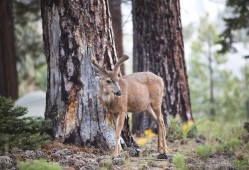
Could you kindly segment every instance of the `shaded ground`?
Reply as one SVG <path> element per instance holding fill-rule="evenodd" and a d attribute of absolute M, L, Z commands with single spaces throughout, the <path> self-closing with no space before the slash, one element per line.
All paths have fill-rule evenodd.
<path fill-rule="evenodd" d="M 42 150 L 30 151 L 22 151 L 17 149 L 13 149 L 11 154 L 10 154 L 5 157 L 7 160 L 7 156 L 16 160 L 29 161 L 36 159 L 43 158 L 54 162 L 58 162 L 64 169 L 69 170 L 79 169 L 82 170 L 101 169 L 126 170 L 124 169 L 131 170 L 129 169 L 140 170 L 150 169 L 154 170 L 169 169 L 167 170 L 176 169 L 176 167 L 172 161 L 173 155 L 181 153 L 181 154 L 185 155 L 185 160 L 186 164 L 189 169 L 208 169 L 212 170 L 219 169 L 236 169 L 232 164 L 232 160 L 236 159 L 237 154 L 224 155 L 226 154 L 213 154 L 209 156 L 206 160 L 200 159 L 196 157 L 196 148 L 201 145 L 206 140 L 201 141 L 197 138 L 198 139 L 190 139 L 186 141 L 176 140 L 173 142 L 168 142 L 169 150 L 169 154 L 167 155 L 168 159 L 158 159 L 158 154 L 155 150 L 157 142 L 156 136 L 149 139 L 149 140 L 140 151 L 138 156 L 136 150 L 132 148 L 127 148 L 116 158 L 112 158 L 110 152 L 104 152 L 98 149 L 90 148 L 81 148 L 73 146 L 68 145 L 64 145 L 60 143 L 56 142 L 50 143 L 43 145 Z M 10 160 L 9 164 L 12 164 L 7 168 L 11 169 L 14 162 Z M 0 162 L 1 164 L 1 157 Z"/>
<path fill-rule="evenodd" d="M 155 134 L 145 132 L 145 136 L 136 137 L 135 140 L 140 144 L 141 148 L 137 150 L 133 148 L 125 148 L 118 157 L 112 159 L 111 152 L 105 151 L 91 147 L 78 147 L 69 145 L 65 145 L 55 141 L 44 144 L 40 150 L 28 150 L 24 151 L 17 149 L 12 149 L 11 153 L 4 156 L 0 156 L 0 170 L 5 169 L 16 169 L 15 166 L 19 161 L 24 161 L 29 162 L 35 159 L 44 159 L 48 161 L 60 163 L 64 170 L 96 170 L 100 169 L 121 170 L 145 170 L 149 169 L 154 170 L 171 170 L 178 169 L 183 170 L 187 169 L 194 170 L 232 170 L 236 169 L 247 170 L 249 169 L 249 135 L 248 131 L 244 130 L 240 123 L 236 124 L 229 123 L 225 124 L 214 122 L 205 119 L 199 122 L 197 120 L 195 124 L 199 126 L 198 130 L 200 135 L 195 138 L 188 139 L 179 134 L 183 131 L 177 123 L 177 128 L 172 130 L 173 134 L 173 137 L 169 135 L 167 142 L 169 151 L 166 159 L 165 155 L 160 155 L 156 152 L 157 144 L 157 138 Z M 169 134 L 170 134 L 170 130 L 168 129 Z"/>

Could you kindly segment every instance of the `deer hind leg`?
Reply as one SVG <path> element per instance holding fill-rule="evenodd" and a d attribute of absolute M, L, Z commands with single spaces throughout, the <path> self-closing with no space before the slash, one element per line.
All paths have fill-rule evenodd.
<path fill-rule="evenodd" d="M 162 113 L 161 112 L 161 108 L 159 107 L 160 108 L 155 108 L 154 110 L 157 117 L 158 131 L 158 138 L 160 141 L 159 140 L 160 145 L 159 151 L 160 153 L 162 148 L 163 149 L 163 153 L 166 153 L 168 149 L 167 150 L 166 139 L 166 130 L 164 122 Z"/>
<path fill-rule="evenodd" d="M 162 137 L 161 132 L 162 132 L 160 127 L 158 117 L 155 113 L 150 104 L 147 110 L 148 114 L 152 117 L 153 117 L 156 122 L 157 120 L 158 134 L 158 138 L 157 143 L 158 141 L 157 150 L 159 152 L 160 152 L 162 147 Z"/>
<path fill-rule="evenodd" d="M 119 113 L 117 117 L 115 122 L 116 130 L 116 140 L 115 149 L 113 155 L 116 156 L 120 153 L 122 148 L 121 149 L 120 139 L 121 131 L 123 128 L 124 123 L 125 119 L 125 112 L 120 112 L 122 113 Z"/>

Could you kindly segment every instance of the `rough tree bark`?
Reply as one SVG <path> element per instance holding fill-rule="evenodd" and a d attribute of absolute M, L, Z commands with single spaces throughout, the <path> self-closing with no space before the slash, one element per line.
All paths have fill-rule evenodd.
<path fill-rule="evenodd" d="M 10 1 L 1 1 L 0 6 L 0 79 L 1 77 L 0 86 L 0 95 L 7 97 L 10 97 L 14 99 L 17 99 L 18 95 L 18 89 L 16 65 L 16 58 L 15 54 L 14 37 L 13 14 L 13 4 L 12 0 L 8 0 Z"/>
<path fill-rule="evenodd" d="M 122 23 L 121 6 L 121 1 L 119 0 L 109 0 L 110 8 L 110 13 L 111 13 L 113 29 L 114 33 L 114 36 L 116 47 L 118 59 L 119 58 L 123 56 L 123 52 L 122 33 Z M 125 76 L 125 64 L 126 63 L 122 64 L 120 69 L 123 76 L 124 74 Z"/>
<path fill-rule="evenodd" d="M 186 69 L 186 66 L 184 58 L 184 50 L 182 28 L 180 14 L 180 5 L 179 0 L 166 0 L 168 1 L 160 0 L 156 1 L 146 0 L 132 0 L 133 14 L 133 30 L 134 38 L 133 61 L 133 72 L 146 71 L 151 71 L 163 78 L 165 85 L 165 95 L 163 100 L 162 109 L 165 120 L 168 114 L 175 116 L 179 114 L 184 122 L 193 118 L 192 115 Z M 135 128 L 144 130 L 148 126 L 146 122 L 150 121 L 148 117 L 144 115 L 145 118 L 141 125 L 135 126 Z M 137 124 L 139 122 L 139 115 L 134 114 L 133 121 Z M 141 128 L 142 125 L 146 127 Z M 133 129 L 134 132 L 137 129 Z"/>
<path fill-rule="evenodd" d="M 96 145 L 102 148 L 109 148 L 114 146 L 115 140 L 115 134 L 109 123 L 106 121 L 104 111 L 97 98 L 98 90 L 99 92 L 98 80 L 91 65 L 91 59 L 96 59 L 102 65 L 106 66 L 107 69 L 112 69 L 113 65 L 117 60 L 108 4 L 106 0 L 58 0 L 54 1 L 50 0 L 42 0 L 41 9 L 42 9 L 43 29 L 44 47 L 48 65 L 48 83 L 46 99 L 46 106 L 45 117 L 52 120 L 53 126 L 53 136 L 57 138 L 61 138 L 63 142 L 71 143 L 82 146 L 87 144 Z"/>

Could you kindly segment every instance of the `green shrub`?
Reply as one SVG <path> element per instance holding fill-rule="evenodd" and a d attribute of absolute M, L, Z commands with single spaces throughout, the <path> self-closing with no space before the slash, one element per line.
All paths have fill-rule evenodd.
<path fill-rule="evenodd" d="M 215 153 L 220 154 L 221 154 L 225 153 L 225 149 L 224 144 L 218 144 L 215 148 Z"/>
<path fill-rule="evenodd" d="M 177 155 L 174 155 L 173 159 L 173 163 L 176 167 L 177 170 L 187 170 L 188 169 L 185 162 L 185 156 L 180 154 L 175 154 Z"/>
<path fill-rule="evenodd" d="M 232 139 L 231 141 L 228 141 L 224 143 L 217 145 L 215 151 L 217 152 L 215 153 L 221 154 L 225 153 L 226 154 L 231 154 L 235 152 L 236 148 L 238 148 L 239 147 L 241 143 L 240 141 L 236 139 Z"/>
<path fill-rule="evenodd" d="M 179 139 L 183 139 L 183 135 L 181 127 L 181 120 L 176 118 L 172 119 L 171 118 L 169 125 L 168 124 L 167 134 L 166 134 L 168 139 L 174 140 Z"/>
<path fill-rule="evenodd" d="M 204 160 L 208 159 L 212 152 L 212 149 L 210 145 L 208 145 L 204 144 L 206 145 L 202 145 L 198 147 L 197 146 L 196 152 L 197 156 L 201 158 L 202 159 L 206 159 Z"/>
<path fill-rule="evenodd" d="M 243 160 L 235 159 L 232 163 L 235 168 L 241 170 L 248 170 L 249 168 L 249 161 L 247 160 Z"/>
<path fill-rule="evenodd" d="M 43 118 L 39 117 L 22 117 L 27 113 L 27 109 L 23 107 L 14 107 L 14 101 L 0 96 L 0 149 L 3 153 L 8 152 L 9 152 L 11 148 L 16 147 L 23 149 L 34 149 L 40 146 L 41 142 L 45 141 L 45 140 L 49 139 L 49 137 L 45 132 L 46 129 L 44 127 L 45 122 Z"/>
<path fill-rule="evenodd" d="M 34 161 L 24 162 L 19 162 L 17 166 L 19 170 L 62 170 L 62 169 L 58 163 L 54 163 L 48 162 L 45 160 L 32 160 Z"/>
<path fill-rule="evenodd" d="M 234 139 L 230 141 L 229 141 L 224 144 L 224 148 L 227 153 L 234 153 L 236 148 L 242 143 L 238 140 Z"/>

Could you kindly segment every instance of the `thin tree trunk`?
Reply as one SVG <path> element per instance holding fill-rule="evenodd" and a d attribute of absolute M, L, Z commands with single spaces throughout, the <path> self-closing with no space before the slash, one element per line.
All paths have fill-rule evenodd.
<path fill-rule="evenodd" d="M 122 34 L 122 23 L 121 6 L 121 1 L 119 0 L 109 0 L 110 8 L 110 13 L 111 13 L 113 29 L 114 33 L 114 36 L 116 47 L 118 59 L 119 58 L 123 56 L 123 51 Z M 122 75 L 125 75 L 125 64 L 126 63 L 122 64 L 120 68 Z"/>
<path fill-rule="evenodd" d="M 46 108 L 45 117 L 52 120 L 53 124 L 53 135 L 58 138 L 61 137 L 62 141 L 73 143 L 78 145 L 95 144 L 102 148 L 109 148 L 114 146 L 115 140 L 114 131 L 105 119 L 105 113 L 97 98 L 99 89 L 98 80 L 91 65 L 91 60 L 96 59 L 102 65 L 108 69 L 112 68 L 117 59 L 110 17 L 107 0 L 83 0 L 75 1 L 67 0 L 51 1 L 43 0 L 41 5 L 42 9 L 43 29 L 44 47 L 48 65 L 48 87 L 46 99 Z"/>
<path fill-rule="evenodd" d="M 10 97 L 14 99 L 17 99 L 18 95 L 18 89 L 16 65 L 15 47 L 14 44 L 14 36 L 13 15 L 13 5 L 12 0 L 7 1 L 5 1 L 7 0 L 1 1 L 0 6 L 0 79 L 1 77 L 0 86 L 0 95 L 7 97 Z"/>
<path fill-rule="evenodd" d="M 214 88 L 213 73 L 213 66 L 212 68 L 213 63 L 211 51 L 211 46 L 212 48 L 211 42 L 211 38 L 212 38 L 210 34 L 208 37 L 208 64 L 210 83 L 210 106 L 211 104 L 210 113 L 211 117 L 214 118 L 215 114 L 215 105 L 214 92 Z"/>
<path fill-rule="evenodd" d="M 155 1 L 147 0 L 138 0 L 132 1 L 133 11 L 133 29 L 134 39 L 133 62 L 133 72 L 146 71 L 151 71 L 163 78 L 165 85 L 165 95 L 163 100 L 162 109 L 165 120 L 168 114 L 175 116 L 179 114 L 184 122 L 185 121 L 192 119 L 192 115 L 186 69 L 186 66 L 184 58 L 184 50 L 181 21 L 180 16 L 180 7 L 179 0 L 170 0 L 166 1 L 162 0 Z M 141 122 L 137 117 L 133 117 L 134 121 Z"/>

